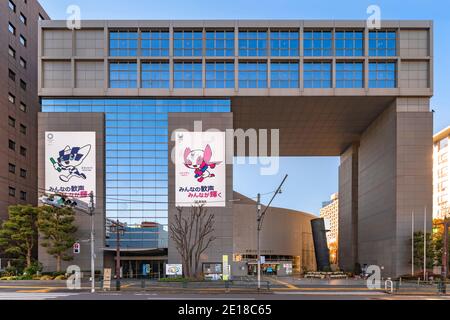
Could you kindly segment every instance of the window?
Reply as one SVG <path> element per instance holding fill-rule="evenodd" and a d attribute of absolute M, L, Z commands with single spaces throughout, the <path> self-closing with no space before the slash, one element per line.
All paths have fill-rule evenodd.
<path fill-rule="evenodd" d="M 445 148 L 449 145 L 449 138 L 447 137 L 439 141 L 438 148 L 439 152 L 440 151 Z"/>
<path fill-rule="evenodd" d="M 206 88 L 234 88 L 235 83 L 234 80 L 235 73 L 234 72 L 234 62 L 222 62 L 216 61 L 218 62 L 208 62 L 206 65 Z"/>
<path fill-rule="evenodd" d="M 256 30 L 252 31 L 239 31 L 239 56 L 267 56 L 267 31 L 263 30 Z"/>
<path fill-rule="evenodd" d="M 20 58 L 20 64 L 25 70 L 27 67 L 27 63 L 25 59 L 21 57 Z"/>
<path fill-rule="evenodd" d="M 20 80 L 20 86 L 22 90 L 26 90 L 27 89 L 27 85 L 25 81 L 21 79 Z"/>
<path fill-rule="evenodd" d="M 16 56 L 16 52 L 10 45 L 9 48 L 8 52 L 11 57 L 15 58 Z"/>
<path fill-rule="evenodd" d="M 363 31 L 335 31 L 335 44 L 336 56 L 364 56 L 363 49 Z"/>
<path fill-rule="evenodd" d="M 22 178 L 26 178 L 27 176 L 27 170 L 26 170 L 22 168 L 20 170 L 20 177 Z"/>
<path fill-rule="evenodd" d="M 26 148 L 22 146 L 20 146 L 20 154 L 25 157 L 26 157 L 27 153 L 27 148 Z"/>
<path fill-rule="evenodd" d="M 186 61 L 184 62 L 174 62 L 174 88 L 202 88 L 202 62 L 190 62 Z"/>
<path fill-rule="evenodd" d="M 228 31 L 212 30 L 210 31 L 206 31 L 206 56 L 234 56 L 234 31 Z"/>
<path fill-rule="evenodd" d="M 145 31 L 141 33 L 141 56 L 169 56 L 169 31 L 153 30 L 150 31 Z"/>
<path fill-rule="evenodd" d="M 306 62 L 304 65 L 304 88 L 331 88 L 331 63 L 327 62 Z"/>
<path fill-rule="evenodd" d="M 9 70 L 9 74 L 8 72 L 9 78 L 13 81 L 15 81 L 16 76 L 15 72 L 13 72 L 10 68 Z"/>
<path fill-rule="evenodd" d="M 8 119 L 8 123 L 10 127 L 11 125 L 11 127 L 15 128 L 15 123 L 16 121 L 13 117 L 9 116 Z"/>
<path fill-rule="evenodd" d="M 271 31 L 271 56 L 299 56 L 299 32 L 295 30 L 286 30 L 284 31 Z"/>
<path fill-rule="evenodd" d="M 22 112 L 26 112 L 27 111 L 27 107 L 25 103 L 21 102 L 19 106 L 19 108 Z"/>
<path fill-rule="evenodd" d="M 135 31 L 122 30 L 118 31 L 110 31 L 110 56 L 137 56 L 138 42 L 138 33 Z"/>
<path fill-rule="evenodd" d="M 202 35 L 202 31 L 184 30 L 174 31 L 174 56 L 202 56 L 202 46 L 203 48 L 202 41 L 203 43 Z"/>
<path fill-rule="evenodd" d="M 27 127 L 25 125 L 21 124 L 20 125 L 20 132 L 25 135 L 27 134 Z"/>
<path fill-rule="evenodd" d="M 271 88 L 299 88 L 299 62 L 271 62 Z"/>
<path fill-rule="evenodd" d="M 20 199 L 26 201 L 27 199 L 27 193 L 24 191 L 20 191 Z"/>
<path fill-rule="evenodd" d="M 304 31 L 304 56 L 332 56 L 332 35 L 331 31 Z"/>
<path fill-rule="evenodd" d="M 16 165 L 12 164 L 13 163 L 9 163 L 8 169 L 9 167 L 9 172 L 15 174 L 16 170 Z"/>
<path fill-rule="evenodd" d="M 336 88 L 363 88 L 363 62 L 337 62 L 336 65 Z"/>
<path fill-rule="evenodd" d="M 12 12 L 16 12 L 16 7 L 15 3 L 11 0 L 9 0 L 8 3 L 8 5 L 10 9 Z"/>
<path fill-rule="evenodd" d="M 396 88 L 396 66 L 395 62 L 369 62 L 369 88 Z"/>
<path fill-rule="evenodd" d="M 9 196 L 14 197 L 15 197 L 16 189 L 13 187 L 9 187 Z"/>
<path fill-rule="evenodd" d="M 114 62 L 110 64 L 110 88 L 137 88 L 137 64 L 134 62 Z"/>
<path fill-rule="evenodd" d="M 168 62 L 163 62 L 153 61 L 151 62 L 146 62 L 142 63 L 142 88 L 169 88 L 170 75 L 169 64 Z"/>
<path fill-rule="evenodd" d="M 9 149 L 14 150 L 15 150 L 16 146 L 16 144 L 13 140 L 9 140 Z"/>
<path fill-rule="evenodd" d="M 239 62 L 239 88 L 267 88 L 267 62 Z"/>
<path fill-rule="evenodd" d="M 21 34 L 19 40 L 21 44 L 25 47 L 27 46 L 27 42 L 26 38 L 22 35 Z"/>
<path fill-rule="evenodd" d="M 16 29 L 14 25 L 10 23 L 8 25 L 8 29 L 11 34 L 15 35 L 16 33 Z"/>
<path fill-rule="evenodd" d="M 10 93 L 8 95 L 8 99 L 10 103 L 15 104 L 15 96 Z"/>
<path fill-rule="evenodd" d="M 25 25 L 27 24 L 27 19 L 25 15 L 21 12 L 19 16 L 20 21 Z"/>
<path fill-rule="evenodd" d="M 396 56 L 396 31 L 383 31 L 369 31 L 369 56 Z"/>

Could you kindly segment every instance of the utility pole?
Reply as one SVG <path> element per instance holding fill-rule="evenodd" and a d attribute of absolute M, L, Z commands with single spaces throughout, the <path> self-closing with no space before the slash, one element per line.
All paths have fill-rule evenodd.
<path fill-rule="evenodd" d="M 411 256 L 411 276 L 414 276 L 414 241 L 414 210 L 412 210 L 412 218 L 411 235 L 411 241 L 412 245 Z"/>
<path fill-rule="evenodd" d="M 289 175 L 286 175 L 277 189 L 268 204 L 265 208 L 263 212 L 261 214 L 261 196 L 258 192 L 257 199 L 257 260 L 258 258 L 257 265 L 257 275 L 258 291 L 260 290 L 261 286 L 261 266 L 260 243 L 260 231 L 262 230 L 263 220 L 266 213 L 272 202 L 276 196 L 280 193 L 281 193 L 281 188 L 288 176 Z"/>
<path fill-rule="evenodd" d="M 89 211 L 91 222 L 91 232 L 90 236 L 91 248 L 91 293 L 95 293 L 95 256 L 94 235 L 94 213 L 95 209 L 94 204 L 94 193 L 90 192 L 89 196 L 90 198 L 89 207 Z"/>
<path fill-rule="evenodd" d="M 261 282 L 261 266 L 260 245 L 260 232 L 261 228 L 260 223 L 261 217 L 260 212 L 261 214 L 261 195 L 262 194 L 258 193 L 257 198 L 257 275 L 258 291 L 260 290 Z"/>
<path fill-rule="evenodd" d="M 115 273 L 116 279 L 116 291 L 120 291 L 121 287 L 120 278 L 120 271 L 121 267 L 120 254 L 120 235 L 124 233 L 125 229 L 120 223 L 118 219 L 116 222 L 112 222 L 111 229 L 111 231 L 116 233 L 116 269 Z"/>
<path fill-rule="evenodd" d="M 443 228 L 444 226 L 443 243 L 443 253 L 442 262 L 443 272 L 442 272 L 444 279 L 444 281 L 446 281 L 448 277 L 448 262 L 449 264 L 448 257 L 448 249 L 449 251 L 448 244 L 448 234 L 449 222 L 448 215 L 449 209 L 448 207 L 443 210 L 445 210 L 444 221 Z"/>
<path fill-rule="evenodd" d="M 426 265 L 426 251 L 427 239 L 426 241 L 427 234 L 426 223 L 427 209 L 425 205 L 424 212 L 424 254 L 423 258 L 424 262 L 423 267 L 423 278 L 425 282 L 426 280 L 426 276 L 427 272 Z"/>

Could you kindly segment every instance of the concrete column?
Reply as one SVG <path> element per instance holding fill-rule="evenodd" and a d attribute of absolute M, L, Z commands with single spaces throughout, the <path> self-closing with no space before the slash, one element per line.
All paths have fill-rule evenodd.
<path fill-rule="evenodd" d="M 357 246 L 358 234 L 358 155 L 359 143 L 355 142 L 341 155 L 341 162 L 339 168 L 339 195 L 338 248 L 338 262 L 341 269 L 350 272 L 355 272 L 355 265 L 358 260 L 357 256 L 358 254 Z"/>
<path fill-rule="evenodd" d="M 432 219 L 431 215 L 432 201 L 432 145 L 433 123 L 432 114 L 429 110 L 429 98 L 397 98 L 366 130 L 361 136 L 359 152 L 358 181 L 358 261 L 361 265 L 379 265 L 382 269 L 382 276 L 398 276 L 409 273 L 411 269 L 411 211 L 415 210 L 416 218 L 415 231 L 422 231 L 424 222 L 424 211 L 426 207 L 428 214 L 426 221 L 428 233 L 431 229 Z"/>

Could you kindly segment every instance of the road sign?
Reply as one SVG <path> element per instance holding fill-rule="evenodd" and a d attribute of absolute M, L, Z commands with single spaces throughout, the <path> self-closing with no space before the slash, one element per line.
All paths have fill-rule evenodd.
<path fill-rule="evenodd" d="M 77 242 L 73 244 L 73 253 L 76 254 L 80 254 L 80 252 L 81 246 L 79 242 Z"/>
<path fill-rule="evenodd" d="M 104 270 L 103 285 L 103 289 L 105 290 L 109 290 L 111 287 L 111 268 L 105 268 Z"/>

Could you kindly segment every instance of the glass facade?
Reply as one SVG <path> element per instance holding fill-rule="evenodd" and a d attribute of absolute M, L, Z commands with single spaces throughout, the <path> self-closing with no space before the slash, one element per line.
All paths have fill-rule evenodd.
<path fill-rule="evenodd" d="M 174 62 L 174 88 L 202 88 L 202 62 L 195 62 L 186 61 L 182 62 Z"/>
<path fill-rule="evenodd" d="M 332 56 L 332 35 L 331 31 L 304 31 L 304 56 Z"/>
<path fill-rule="evenodd" d="M 111 62 L 109 67 L 110 69 L 110 88 L 137 88 L 137 62 Z"/>
<path fill-rule="evenodd" d="M 153 61 L 151 62 L 146 62 L 142 63 L 141 68 L 142 77 L 141 78 L 141 84 L 142 88 L 169 88 L 170 78 L 169 62 L 163 62 Z"/>
<path fill-rule="evenodd" d="M 267 62 L 239 62 L 239 88 L 267 88 Z"/>
<path fill-rule="evenodd" d="M 369 88 L 396 88 L 396 62 L 369 62 Z"/>
<path fill-rule="evenodd" d="M 336 62 L 336 88 L 364 88 L 363 73 L 363 62 Z"/>
<path fill-rule="evenodd" d="M 213 31 L 206 31 L 206 56 L 234 56 L 234 31 L 222 31 L 217 30 Z"/>
<path fill-rule="evenodd" d="M 202 31 L 183 30 L 181 31 L 174 31 L 174 56 L 202 56 L 203 52 L 202 53 L 203 44 L 202 46 L 203 40 L 203 35 Z"/>
<path fill-rule="evenodd" d="M 336 56 L 363 56 L 364 54 L 363 35 L 363 31 L 335 31 L 335 46 Z"/>
<path fill-rule="evenodd" d="M 138 32 L 134 31 L 124 30 L 118 31 L 110 31 L 110 56 L 137 56 L 138 48 Z"/>
<path fill-rule="evenodd" d="M 283 31 L 271 31 L 271 56 L 279 56 L 281 57 L 286 56 L 299 56 L 299 32 L 291 30 L 287 30 Z"/>
<path fill-rule="evenodd" d="M 397 44 L 396 33 L 395 31 L 369 31 L 369 56 L 396 56 L 396 48 Z"/>
<path fill-rule="evenodd" d="M 165 56 L 169 56 L 169 44 L 170 40 L 168 31 L 154 30 L 144 31 L 141 34 L 141 56 L 158 56 L 162 57 Z"/>
<path fill-rule="evenodd" d="M 234 88 L 235 84 L 234 79 L 235 74 L 234 71 L 234 62 L 206 62 L 206 88 Z"/>
<path fill-rule="evenodd" d="M 126 234 L 121 243 L 122 248 L 153 248 L 157 245 L 161 248 L 167 248 L 168 220 L 168 163 L 169 159 L 168 146 L 168 112 L 230 112 L 230 100 L 192 100 L 136 99 L 129 100 L 101 99 L 87 100 L 83 99 L 71 100 L 58 99 L 54 100 L 44 99 L 42 103 L 42 112 L 105 112 L 105 124 L 105 174 L 105 197 L 107 225 L 109 220 L 119 221 L 126 225 Z M 114 237 L 108 237 L 107 231 L 107 245 L 115 246 Z"/>
<path fill-rule="evenodd" d="M 271 88 L 299 88 L 299 62 L 271 62 Z"/>
<path fill-rule="evenodd" d="M 304 65 L 304 88 L 331 88 L 332 86 L 331 63 L 327 62 L 306 62 Z"/>
<path fill-rule="evenodd" d="M 267 31 L 263 30 L 255 30 L 251 31 L 239 31 L 239 56 L 267 56 Z"/>

